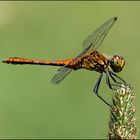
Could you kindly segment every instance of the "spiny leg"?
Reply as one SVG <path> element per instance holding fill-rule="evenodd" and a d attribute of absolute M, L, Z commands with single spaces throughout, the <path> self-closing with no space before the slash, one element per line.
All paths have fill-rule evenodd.
<path fill-rule="evenodd" d="M 99 86 L 101 82 L 103 74 L 104 73 L 101 73 L 99 78 L 93 90 L 98 97 L 106 104 L 110 107 L 112 106 L 104 100 L 98 93 Z"/>
<path fill-rule="evenodd" d="M 127 81 L 125 81 L 114 73 L 109 71 L 109 74 L 113 81 L 117 83 L 118 84 L 120 84 L 117 86 L 126 88 L 127 86 L 131 86 L 125 82 Z M 119 82 L 115 79 L 116 77 L 120 80 L 122 81 L 120 82 L 119 80 Z"/>
<path fill-rule="evenodd" d="M 120 86 L 120 88 L 122 83 L 117 81 L 109 71 L 109 75 L 114 82 L 118 84 L 118 85 L 115 86 Z"/>
<path fill-rule="evenodd" d="M 114 82 L 121 84 L 123 84 L 117 81 L 116 80 L 113 76 L 115 76 L 116 77 L 124 83 L 127 84 L 126 81 L 125 81 L 121 78 L 111 71 L 109 71 L 109 75 L 110 75 Z"/>
<path fill-rule="evenodd" d="M 116 87 L 121 87 L 123 83 L 124 84 L 127 84 L 124 80 L 112 72 L 108 70 L 106 72 L 106 83 L 108 84 L 109 88 L 113 89 L 114 90 L 116 90 L 115 86 Z M 110 81 L 109 76 L 110 76 L 112 80 L 116 83 L 118 84 L 114 84 L 110 83 Z M 122 81 L 122 83 L 117 81 L 113 76 L 115 76 Z M 114 85 L 114 88 L 113 87 Z"/>
<path fill-rule="evenodd" d="M 111 82 L 110 84 L 109 73 L 107 69 L 106 74 L 106 82 L 110 89 L 113 89 L 112 86 Z"/>
<path fill-rule="evenodd" d="M 109 74 L 112 79 L 115 83 L 122 84 L 116 80 L 110 72 L 109 73 Z"/>
<path fill-rule="evenodd" d="M 110 83 L 110 81 L 109 76 L 110 76 L 114 82 L 116 82 L 115 78 L 113 76 L 111 77 L 109 71 L 107 69 L 106 72 L 106 82 L 110 89 L 115 90 L 117 89 L 113 88 L 114 87 L 112 86 L 117 87 L 121 86 L 121 84 L 114 84 Z M 112 78 L 112 77 L 113 77 L 114 78 Z"/>

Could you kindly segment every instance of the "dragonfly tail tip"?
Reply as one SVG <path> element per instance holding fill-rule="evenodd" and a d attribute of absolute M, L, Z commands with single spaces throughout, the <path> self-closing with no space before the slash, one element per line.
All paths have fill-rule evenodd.
<path fill-rule="evenodd" d="M 4 60 L 3 59 L 2 63 L 6 63 L 8 61 Z"/>
<path fill-rule="evenodd" d="M 115 22 L 118 18 L 119 17 L 114 17 Z"/>

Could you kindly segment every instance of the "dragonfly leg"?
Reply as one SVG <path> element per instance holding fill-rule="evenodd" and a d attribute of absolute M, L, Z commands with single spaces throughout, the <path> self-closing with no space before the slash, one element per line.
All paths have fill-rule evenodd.
<path fill-rule="evenodd" d="M 107 69 L 106 74 L 106 82 L 110 89 L 113 89 L 111 82 L 110 84 L 109 73 Z"/>
<path fill-rule="evenodd" d="M 98 97 L 106 104 L 110 107 L 112 106 L 104 100 L 99 94 L 98 92 L 99 86 L 101 82 L 103 74 L 104 73 L 101 73 L 99 78 L 93 90 Z"/>
<path fill-rule="evenodd" d="M 110 89 L 114 90 L 116 89 L 112 87 L 118 87 L 122 85 L 118 84 L 113 84 L 110 82 L 109 75 L 115 83 L 116 82 L 115 78 L 113 76 L 111 77 L 110 75 L 108 69 L 106 72 L 106 82 Z M 113 77 L 114 78 L 112 78 L 112 77 Z"/>
<path fill-rule="evenodd" d="M 119 82 L 113 77 L 114 76 L 120 80 L 124 83 L 127 84 L 126 81 L 125 81 L 121 78 L 111 71 L 109 71 L 109 75 L 110 75 L 113 81 L 119 84 L 123 84 Z"/>
<path fill-rule="evenodd" d="M 111 75 L 110 71 L 109 74 L 112 79 L 115 83 L 122 84 L 116 80 L 113 76 L 114 75 Z"/>
<path fill-rule="evenodd" d="M 106 73 L 106 82 L 108 85 L 110 89 L 115 90 L 116 90 L 117 87 L 122 87 L 122 83 L 123 84 L 127 85 L 127 83 L 121 78 L 112 72 L 107 70 Z M 109 75 L 111 79 L 116 83 L 118 84 L 114 84 L 110 83 L 110 82 Z M 116 77 L 120 80 L 122 81 L 120 82 L 119 82 L 114 78 Z M 114 88 L 113 89 L 113 87 L 114 87 Z M 115 89 L 115 87 L 116 87 L 116 88 Z"/>
<path fill-rule="evenodd" d="M 114 87 L 121 87 L 121 84 L 123 83 L 120 83 L 117 81 L 116 80 L 109 72 L 111 72 L 107 70 L 106 73 L 106 82 L 110 89 L 115 90 L 117 89 Z M 116 83 L 118 84 L 114 84 L 110 83 L 110 82 L 109 75 L 115 83 Z"/>

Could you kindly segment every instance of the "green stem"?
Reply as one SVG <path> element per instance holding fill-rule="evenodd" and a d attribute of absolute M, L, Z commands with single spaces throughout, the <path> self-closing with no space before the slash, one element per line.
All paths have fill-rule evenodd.
<path fill-rule="evenodd" d="M 136 120 L 135 115 L 134 97 L 134 95 L 133 91 L 131 87 L 127 85 L 123 85 L 117 89 L 115 94 L 114 95 L 112 99 L 113 104 L 112 105 L 112 109 L 110 111 L 109 131 L 108 133 L 109 137 L 109 139 L 118 139 L 122 140 L 129 139 L 137 139 L 136 132 L 137 134 L 137 129 L 135 123 Z"/>

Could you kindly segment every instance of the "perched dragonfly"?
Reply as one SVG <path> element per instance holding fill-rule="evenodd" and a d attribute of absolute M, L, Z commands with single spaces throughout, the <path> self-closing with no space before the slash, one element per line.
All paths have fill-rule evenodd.
<path fill-rule="evenodd" d="M 103 74 L 104 72 L 106 76 L 106 82 L 110 89 L 115 89 L 116 86 L 121 86 L 122 83 L 126 83 L 124 80 L 115 74 L 116 73 L 121 71 L 125 64 L 125 59 L 121 56 L 116 55 L 110 56 L 106 56 L 98 52 L 97 50 L 100 46 L 105 38 L 107 34 L 117 20 L 117 17 L 113 17 L 105 22 L 105 23 L 97 28 L 92 34 L 87 37 L 83 43 L 83 50 L 77 57 L 64 60 L 36 60 L 24 58 L 16 57 L 9 57 L 9 58 L 2 61 L 3 63 L 14 64 L 27 64 L 44 65 L 61 66 L 63 67 L 59 68 L 56 74 L 52 79 L 52 83 L 56 84 L 60 82 L 69 74 L 74 70 L 83 69 L 87 69 L 92 71 L 96 71 L 100 73 L 99 79 L 98 79 L 96 84 L 93 90 L 100 99 L 109 106 L 111 105 L 101 97 L 98 92 L 99 86 L 100 85 Z M 110 77 L 114 83 L 113 85 L 110 81 Z"/>

